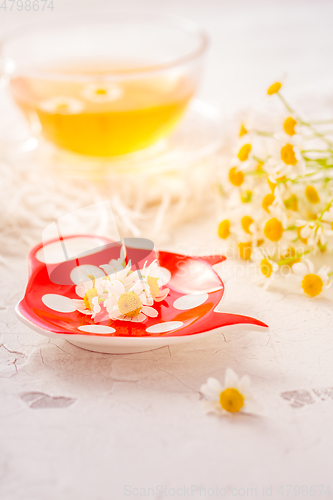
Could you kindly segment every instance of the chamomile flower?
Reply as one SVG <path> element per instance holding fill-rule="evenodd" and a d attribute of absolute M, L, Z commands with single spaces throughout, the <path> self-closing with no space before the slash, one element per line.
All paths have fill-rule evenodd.
<path fill-rule="evenodd" d="M 256 275 L 254 279 L 254 283 L 261 286 L 265 289 L 267 289 L 275 278 L 279 269 L 278 264 L 271 259 L 267 251 L 260 248 L 255 252 L 254 257 L 255 263 L 257 264 L 256 269 Z"/>
<path fill-rule="evenodd" d="M 65 96 L 60 96 L 41 101 L 38 107 L 43 111 L 54 114 L 64 114 L 64 115 L 81 113 L 84 109 L 84 103 L 76 98 Z"/>
<path fill-rule="evenodd" d="M 89 276 L 90 279 L 81 283 L 81 284 L 76 286 L 75 290 L 77 295 L 82 298 L 82 300 L 76 299 L 72 299 L 73 304 L 79 312 L 84 313 L 82 314 L 91 315 L 93 319 L 101 310 L 100 302 L 100 298 L 104 293 L 105 289 L 104 287 L 103 278 L 95 279 L 94 276 Z"/>
<path fill-rule="evenodd" d="M 108 282 L 119 281 L 124 285 L 127 290 L 132 286 L 135 281 L 139 280 L 139 277 L 137 271 L 133 272 L 131 271 L 131 267 L 130 263 L 124 268 L 120 263 L 120 266 L 118 262 L 118 269 L 120 270 L 115 270 L 115 266 L 113 262 L 112 264 L 108 263 L 110 264 L 106 264 L 99 266 L 103 269 L 107 276 L 106 277 Z M 107 282 L 105 286 L 109 284 Z"/>
<path fill-rule="evenodd" d="M 104 305 L 105 306 L 110 318 L 114 320 L 119 320 L 137 322 L 145 321 L 147 317 L 157 317 L 158 313 L 155 309 L 147 304 L 147 298 L 144 290 L 138 291 L 126 291 L 125 288 L 117 287 L 116 289 L 112 289 L 112 284 L 109 288 L 110 291 L 107 299 L 105 300 Z"/>
<path fill-rule="evenodd" d="M 300 237 L 304 240 L 306 240 L 308 245 L 315 246 L 323 246 L 327 243 L 327 239 L 333 236 L 333 230 L 327 225 L 318 220 L 313 221 L 297 220 L 296 224 L 299 230 Z"/>
<path fill-rule="evenodd" d="M 105 272 L 109 275 L 121 271 L 123 271 L 126 267 L 131 268 L 131 261 L 129 261 L 126 265 L 126 257 L 124 247 L 122 245 L 120 253 L 120 257 L 117 259 L 111 259 L 109 263 L 101 266 Z"/>
<path fill-rule="evenodd" d="M 146 282 L 149 288 L 149 293 L 155 302 L 159 302 L 163 301 L 170 292 L 169 288 L 160 289 L 160 280 L 159 267 L 156 261 L 154 261 L 147 267 L 145 265 L 141 272 L 143 280 Z"/>
<path fill-rule="evenodd" d="M 332 284 L 332 279 L 330 271 L 330 266 L 323 265 L 316 274 L 314 264 L 308 259 L 304 259 L 304 261 L 293 264 L 292 269 L 293 272 L 296 277 L 301 280 L 301 286 L 305 294 L 310 297 L 314 297 L 318 296 L 326 289 L 330 288 Z"/>
<path fill-rule="evenodd" d="M 201 386 L 200 391 L 209 401 L 206 405 L 207 412 L 211 412 L 219 414 L 226 414 L 243 412 L 250 413 L 255 412 L 256 405 L 251 392 L 250 387 L 251 382 L 250 377 L 246 375 L 240 378 L 232 369 L 227 368 L 225 375 L 225 380 L 223 386 L 216 378 L 208 378 L 207 382 Z"/>
<path fill-rule="evenodd" d="M 82 96 L 88 101 L 99 103 L 105 103 L 115 101 L 121 98 L 123 94 L 122 88 L 114 83 L 100 82 L 102 83 L 96 83 L 90 84 L 84 87 L 81 92 Z"/>

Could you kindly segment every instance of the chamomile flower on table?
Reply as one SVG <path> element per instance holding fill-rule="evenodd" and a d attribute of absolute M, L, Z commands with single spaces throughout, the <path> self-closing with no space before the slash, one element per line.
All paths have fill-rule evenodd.
<path fill-rule="evenodd" d="M 225 374 L 225 379 L 222 385 L 217 379 L 210 377 L 205 384 L 201 386 L 200 391 L 208 401 L 205 406 L 207 413 L 216 413 L 221 415 L 232 414 L 241 412 L 250 413 L 256 413 L 261 409 L 253 397 L 250 387 L 251 383 L 250 377 L 247 374 L 240 378 L 231 368 L 227 368 Z"/>
<path fill-rule="evenodd" d="M 298 281 L 303 291 L 307 296 L 312 297 L 316 297 L 320 295 L 326 290 L 330 288 L 332 284 L 332 273 L 329 265 L 323 265 L 316 273 L 314 265 L 310 259 L 305 259 L 301 262 L 297 262 L 292 265 L 292 271 L 294 275 Z"/>

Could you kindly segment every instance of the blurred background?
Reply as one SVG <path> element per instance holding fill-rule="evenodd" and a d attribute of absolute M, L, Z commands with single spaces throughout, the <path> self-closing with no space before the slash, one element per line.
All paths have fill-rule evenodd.
<path fill-rule="evenodd" d="M 69 12 L 81 13 L 85 11 L 97 12 L 101 10 L 128 12 L 154 12 L 181 16 L 197 22 L 208 32 L 211 42 L 207 60 L 206 71 L 199 96 L 212 103 L 219 105 L 225 116 L 238 109 L 252 104 L 261 99 L 267 87 L 271 82 L 282 78 L 288 85 L 288 94 L 292 97 L 308 90 L 333 88 L 333 67 L 331 63 L 332 56 L 333 36 L 331 21 L 333 17 L 333 1 L 327 0 L 125 0 L 121 2 L 113 0 L 53 0 L 53 10 L 46 8 L 44 12 L 24 11 L 18 12 L 15 7 L 10 11 L 11 4 L 7 1 L 7 11 L 0 7 L 0 31 L 1 37 L 13 28 L 34 21 L 38 21 Z"/>
<path fill-rule="evenodd" d="M 106 12 L 167 14 L 193 20 L 208 34 L 210 41 L 201 85 L 196 96 L 219 110 L 223 125 L 223 131 L 215 130 L 222 152 L 233 148 L 229 136 L 233 137 L 235 121 L 231 118 L 246 108 L 254 108 L 265 100 L 267 88 L 275 81 L 282 81 L 284 92 L 290 102 L 305 105 L 318 116 L 317 110 L 332 108 L 333 70 L 332 61 L 333 32 L 331 26 L 333 15 L 333 1 L 326 0 L 124 0 L 120 3 L 114 0 L 53 0 L 37 2 L 39 10 L 26 10 L 28 1 L 1 1 L 0 3 L 0 37 L 4 38 L 11 31 L 33 22 L 40 23 L 62 15 Z M 0 228 L 7 237 L 9 252 L 18 237 L 26 244 L 24 251 L 40 240 L 43 229 L 57 217 L 102 200 L 110 199 L 119 224 L 125 228 L 126 236 L 146 236 L 161 244 L 170 243 L 166 222 L 171 227 L 191 219 L 197 223 L 200 215 L 207 234 L 207 222 L 211 223 L 211 233 L 215 236 L 218 219 L 217 210 L 207 204 L 214 198 L 211 188 L 217 185 L 216 175 L 222 163 L 219 159 L 209 158 L 209 167 L 199 159 L 198 175 L 190 166 L 190 174 L 184 173 L 163 176 L 154 169 L 139 181 L 145 190 L 137 190 L 137 171 L 111 178 L 106 182 L 87 182 L 87 177 L 70 180 L 59 177 L 59 169 L 53 178 L 49 168 L 50 162 L 33 157 L 30 161 L 23 156 L 12 162 L 6 156 L 4 164 L 0 166 L 4 194 L 0 202 L 1 213 Z M 1 107 L 0 120 L 0 147 L 10 149 L 5 133 L 9 127 L 9 112 Z M 209 129 L 191 117 L 187 122 L 197 127 L 195 139 L 189 134 L 194 148 L 207 130 L 208 142 L 213 140 Z M 66 176 L 70 169 L 65 163 L 61 173 Z M 42 173 L 35 169 L 36 164 L 42 165 Z M 133 192 L 143 196 L 134 201 Z M 125 192 L 124 187 L 131 184 L 133 188 Z M 41 178 L 44 190 L 39 190 Z M 205 211 L 212 210 L 207 218 Z M 0 103 L 4 103 L 4 91 Z"/>

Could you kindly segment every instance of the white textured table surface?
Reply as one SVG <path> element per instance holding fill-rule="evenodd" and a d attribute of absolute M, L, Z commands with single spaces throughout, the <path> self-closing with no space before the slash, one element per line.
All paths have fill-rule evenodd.
<path fill-rule="evenodd" d="M 0 267 L 0 497 L 5 500 L 116 500 L 124 498 L 177 498 L 268 497 L 274 498 L 312 496 L 316 498 L 331 498 L 326 492 L 329 485 L 333 496 L 332 464 L 333 444 L 332 418 L 333 406 L 333 303 L 323 300 L 310 301 L 293 295 L 259 290 L 244 279 L 231 277 L 225 264 L 220 265 L 219 272 L 226 277 L 227 296 L 223 305 L 224 310 L 252 315 L 268 322 L 272 330 L 263 333 L 215 334 L 201 341 L 139 354 L 125 355 L 103 355 L 82 350 L 62 341 L 49 341 L 20 324 L 14 314 L 14 306 L 20 298 L 26 282 L 26 263 L 23 257 L 9 257 Z M 141 8 L 185 15 L 201 22 L 213 36 L 203 96 L 220 104 L 228 113 L 256 100 L 270 82 L 286 72 L 291 95 L 312 88 L 327 88 L 333 80 L 331 58 L 333 43 L 332 19 L 333 3 L 328 1 L 275 2 L 225 1 L 157 1 L 124 2 L 124 9 Z M 261 417 L 218 418 L 204 415 L 199 393 L 200 386 L 210 375 L 222 379 L 227 365 L 241 374 L 248 373 L 266 415 Z M 175 232 L 167 249 L 197 253 L 218 250 L 220 243 L 215 237 L 215 222 L 200 221 Z M 0 12 L 1 30 L 24 21 L 34 15 Z M 55 13 L 67 10 L 64 0 L 54 0 Z M 106 4 L 110 8 L 117 3 L 97 1 L 89 5 L 92 10 Z M 78 10 L 83 9 L 83 2 L 68 2 Z"/>

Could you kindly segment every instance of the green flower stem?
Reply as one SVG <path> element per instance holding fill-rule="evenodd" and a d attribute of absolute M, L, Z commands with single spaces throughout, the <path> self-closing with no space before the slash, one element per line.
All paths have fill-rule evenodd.
<path fill-rule="evenodd" d="M 280 99 L 290 113 L 294 115 L 298 122 L 302 122 L 303 120 L 298 116 L 296 112 L 289 104 L 284 97 L 280 92 L 277 92 L 277 94 Z"/>
<path fill-rule="evenodd" d="M 328 119 L 326 120 L 312 120 L 308 122 L 312 125 L 320 125 L 329 124 L 333 123 L 333 119 Z"/>
<path fill-rule="evenodd" d="M 254 155 L 253 154 L 252 158 L 257 161 L 261 163 L 263 163 L 266 161 L 264 160 L 263 160 L 258 157 Z"/>
<path fill-rule="evenodd" d="M 253 129 L 252 132 L 254 132 L 256 134 L 262 136 L 273 137 L 276 135 L 273 133 L 264 131 Z"/>
<path fill-rule="evenodd" d="M 301 125 L 309 127 L 312 131 L 316 137 L 319 137 L 330 146 L 333 146 L 333 143 L 328 139 L 327 139 L 323 133 L 317 131 L 310 123 L 303 120 L 289 104 L 284 97 L 280 92 L 276 92 L 278 96 L 289 112 L 295 116 L 297 122 Z"/>
<path fill-rule="evenodd" d="M 324 153 L 333 153 L 333 150 L 329 149 L 324 150 L 316 149 L 308 149 L 304 150 L 301 150 L 301 153 L 313 152 Z"/>
<path fill-rule="evenodd" d="M 295 256 L 285 259 L 282 260 L 277 263 L 280 266 L 287 265 L 296 260 L 309 253 L 310 253 L 310 250 L 308 250 L 301 253 L 295 255 Z"/>
<path fill-rule="evenodd" d="M 325 207 L 322 211 L 318 219 L 318 221 L 321 221 L 323 216 L 325 213 L 325 212 L 329 210 L 333 203 L 333 198 Z"/>

